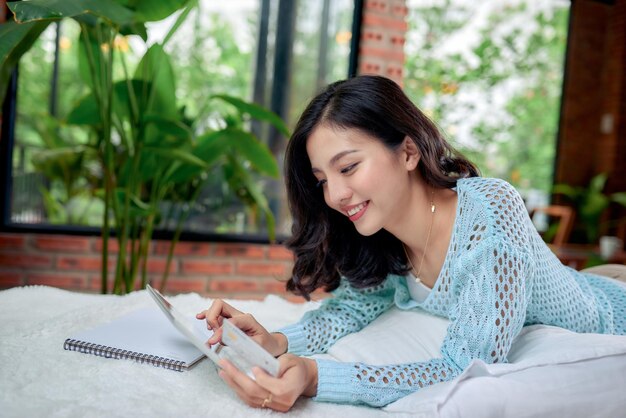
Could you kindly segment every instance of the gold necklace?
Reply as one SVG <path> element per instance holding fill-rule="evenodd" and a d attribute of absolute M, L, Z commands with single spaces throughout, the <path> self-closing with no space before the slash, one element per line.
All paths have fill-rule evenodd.
<path fill-rule="evenodd" d="M 431 234 L 434 221 L 434 215 L 436 210 L 436 206 L 434 202 L 434 190 L 432 190 L 431 195 L 431 203 L 430 201 L 431 209 L 431 220 L 428 231 L 427 236 L 426 242 L 420 263 L 419 270 L 416 271 L 415 267 L 414 267 L 405 245 L 406 244 L 402 243 L 403 248 L 409 264 L 413 273 L 415 273 L 415 279 L 416 283 L 420 283 L 422 281 L 420 275 L 423 264 L 428 246 Z"/>

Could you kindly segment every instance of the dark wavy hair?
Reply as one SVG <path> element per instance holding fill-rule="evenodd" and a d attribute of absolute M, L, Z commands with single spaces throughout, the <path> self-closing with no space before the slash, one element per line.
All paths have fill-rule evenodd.
<path fill-rule="evenodd" d="M 382 76 L 359 76 L 331 84 L 311 101 L 301 116 L 287 146 L 284 167 L 288 201 L 293 220 L 292 235 L 285 245 L 296 255 L 292 275 L 287 284 L 287 289 L 308 299 L 310 293 L 319 288 L 331 291 L 337 288 L 343 275 L 354 287 L 363 288 L 381 284 L 389 273 L 404 274 L 409 270 L 401 242 L 387 231 L 382 230 L 370 236 L 361 236 L 347 217 L 326 205 L 322 189 L 317 187 L 306 149 L 307 140 L 316 127 L 324 125 L 337 129 L 357 129 L 379 140 L 391 150 L 397 150 L 407 135 L 414 141 L 421 155 L 418 169 L 426 183 L 435 188 L 453 188 L 459 178 L 479 176 L 478 169 L 449 145 L 435 125 L 410 100 L 395 82 Z"/>

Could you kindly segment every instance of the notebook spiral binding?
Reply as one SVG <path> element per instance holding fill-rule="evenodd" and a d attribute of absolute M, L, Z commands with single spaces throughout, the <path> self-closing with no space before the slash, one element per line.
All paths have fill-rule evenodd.
<path fill-rule="evenodd" d="M 187 368 L 184 362 L 165 358 L 157 356 L 144 354 L 91 343 L 87 343 L 82 341 L 71 339 L 65 339 L 64 346 L 65 350 L 75 351 L 86 354 L 90 354 L 107 358 L 120 359 L 130 359 L 142 363 L 147 363 L 157 367 L 162 367 L 166 369 L 173 370 L 181 372 Z"/>

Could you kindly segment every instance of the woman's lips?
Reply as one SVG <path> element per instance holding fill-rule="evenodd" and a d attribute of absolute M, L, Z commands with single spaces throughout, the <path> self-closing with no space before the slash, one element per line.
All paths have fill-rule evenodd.
<path fill-rule="evenodd" d="M 346 212 L 347 215 L 352 222 L 354 222 L 361 218 L 365 212 L 369 204 L 369 200 L 354 207 L 347 211 Z"/>

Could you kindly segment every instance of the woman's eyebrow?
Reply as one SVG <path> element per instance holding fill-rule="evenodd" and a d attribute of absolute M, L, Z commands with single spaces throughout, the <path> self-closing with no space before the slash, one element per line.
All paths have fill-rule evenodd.
<path fill-rule="evenodd" d="M 332 166 L 336 164 L 340 159 L 349 154 L 354 153 L 359 151 L 355 149 L 351 150 L 347 150 L 340 152 L 334 156 L 330 159 L 330 165 Z M 312 168 L 313 173 L 316 173 L 322 171 L 317 168 L 313 167 Z"/>

